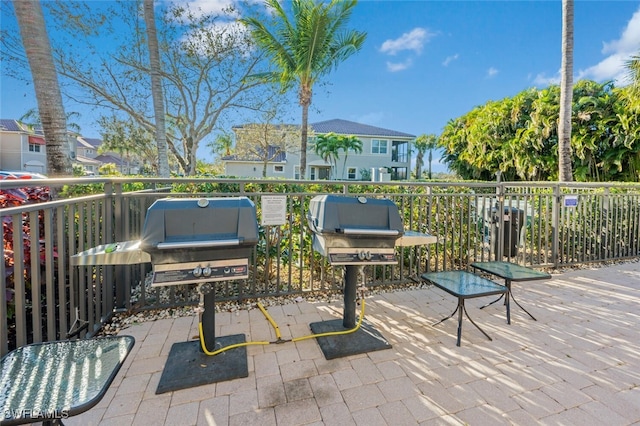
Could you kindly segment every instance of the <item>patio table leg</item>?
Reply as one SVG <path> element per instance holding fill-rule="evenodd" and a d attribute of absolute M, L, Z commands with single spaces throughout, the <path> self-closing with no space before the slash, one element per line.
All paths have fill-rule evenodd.
<path fill-rule="evenodd" d="M 457 337 L 457 341 L 456 346 L 460 346 L 461 341 L 462 321 L 462 313 L 464 306 L 464 299 L 458 297 L 458 304 L 452 314 L 444 318 L 437 322 L 432 324 L 433 327 L 441 323 L 454 316 L 457 311 L 458 315 L 458 322 Z"/>
<path fill-rule="evenodd" d="M 480 307 L 479 309 L 484 309 L 484 308 L 489 306 L 501 300 L 504 296 L 504 294 L 501 294 L 498 298 Z M 505 299 L 505 303 L 506 305 L 506 301 Z"/>
<path fill-rule="evenodd" d="M 508 299 L 509 297 L 526 313 L 534 320 L 537 321 L 537 319 L 530 313 L 516 300 L 514 296 L 511 292 L 511 285 L 510 281 L 507 281 L 507 285 L 508 291 L 507 295 Z"/>
<path fill-rule="evenodd" d="M 483 333 L 488 339 L 492 341 L 492 338 L 477 324 L 473 321 L 466 310 L 463 298 L 458 298 L 458 304 L 456 308 L 452 313 L 452 314 L 444 318 L 437 322 L 432 324 L 432 326 L 435 326 L 454 316 L 457 311 L 458 315 L 458 320 L 457 339 L 456 346 L 460 346 L 461 342 L 463 312 L 475 327 Z M 506 311 L 509 312 L 509 310 Z"/>
<path fill-rule="evenodd" d="M 491 341 L 492 341 L 492 339 L 479 325 L 474 322 L 468 314 L 464 305 L 464 300 L 462 303 L 462 308 L 464 311 L 464 312 L 467 317 L 471 322 L 479 330 Z"/>

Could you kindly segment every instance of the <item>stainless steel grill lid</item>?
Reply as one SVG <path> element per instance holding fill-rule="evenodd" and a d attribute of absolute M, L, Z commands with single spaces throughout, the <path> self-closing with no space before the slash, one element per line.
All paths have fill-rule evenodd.
<path fill-rule="evenodd" d="M 148 209 L 140 240 L 103 245 L 72 256 L 71 263 L 77 265 L 113 265 L 151 262 L 153 267 L 153 278 L 152 285 L 171 285 L 248 278 L 248 259 L 259 238 L 255 206 L 247 197 L 229 197 L 227 198 L 202 198 L 194 199 L 166 198 L 155 201 Z"/>
<path fill-rule="evenodd" d="M 229 259 L 249 256 L 250 249 L 257 244 L 259 236 L 256 217 L 255 206 L 252 201 L 245 197 L 224 198 L 175 199 L 169 198 L 157 200 L 148 209 L 141 239 L 141 249 L 150 254 L 152 263 L 171 263 L 183 261 L 195 261 L 205 259 Z"/>
<path fill-rule="evenodd" d="M 314 233 L 313 245 L 314 249 L 324 256 L 328 257 L 331 264 L 337 265 L 341 264 L 380 263 L 390 264 L 397 263 L 395 255 L 395 241 L 403 235 L 404 229 L 397 206 L 391 200 L 329 195 L 315 196 L 310 202 L 307 217 L 309 227 Z"/>

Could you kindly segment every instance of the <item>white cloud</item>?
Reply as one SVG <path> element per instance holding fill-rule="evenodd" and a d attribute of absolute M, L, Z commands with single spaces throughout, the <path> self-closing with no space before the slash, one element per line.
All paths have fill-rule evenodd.
<path fill-rule="evenodd" d="M 387 62 L 386 65 L 387 65 L 387 69 L 391 72 L 396 72 L 404 70 L 408 68 L 412 65 L 413 62 L 411 58 L 410 58 L 406 60 L 406 61 L 398 63 Z"/>
<path fill-rule="evenodd" d="M 543 87 L 560 84 L 560 71 L 554 76 L 547 76 L 543 73 L 538 74 L 533 80 L 534 85 L 538 87 Z"/>
<path fill-rule="evenodd" d="M 456 53 L 455 55 L 449 56 L 443 61 L 442 65 L 446 67 L 447 66 L 453 61 L 458 59 L 459 58 L 459 54 Z"/>
<path fill-rule="evenodd" d="M 490 78 L 498 74 L 499 70 L 494 67 L 490 67 L 487 71 L 487 77 Z"/>
<path fill-rule="evenodd" d="M 629 21 L 620 38 L 604 44 L 602 51 L 603 54 L 608 56 L 598 63 L 578 72 L 577 79 L 584 78 L 594 79 L 598 81 L 613 80 L 620 84 L 625 83 L 626 72 L 625 63 L 632 55 L 637 54 L 640 47 L 640 8 L 633 15 Z"/>
<path fill-rule="evenodd" d="M 400 37 L 396 39 L 391 39 L 384 41 L 380 48 L 381 52 L 391 55 L 395 55 L 399 52 L 405 50 L 413 51 L 417 54 L 420 54 L 425 43 L 437 34 L 436 33 L 432 33 L 423 28 L 417 27 L 407 33 L 405 33 Z"/>
<path fill-rule="evenodd" d="M 187 5 L 192 12 L 196 13 L 200 11 L 204 14 L 225 14 L 225 10 L 234 5 L 237 2 L 234 0 L 192 0 L 187 2 Z"/>

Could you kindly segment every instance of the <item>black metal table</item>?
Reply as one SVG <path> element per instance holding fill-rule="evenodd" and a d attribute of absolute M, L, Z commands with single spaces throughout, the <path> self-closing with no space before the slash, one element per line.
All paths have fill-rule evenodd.
<path fill-rule="evenodd" d="M 4 426 L 38 422 L 61 424 L 63 419 L 82 413 L 96 405 L 103 397 L 133 346 L 134 338 L 130 336 L 114 336 L 94 339 L 67 341 L 56 341 L 27 345 L 10 352 L 0 360 L 0 425 Z"/>
<path fill-rule="evenodd" d="M 471 322 L 477 328 L 490 340 L 492 340 L 490 336 L 471 319 L 466 310 L 465 305 L 466 299 L 499 294 L 503 295 L 507 292 L 507 288 L 492 281 L 466 271 L 449 271 L 443 272 L 425 273 L 421 275 L 422 278 L 448 293 L 458 298 L 458 303 L 456 308 L 452 314 L 433 324 L 433 327 L 452 317 L 458 312 L 457 346 L 460 346 L 461 341 L 462 321 L 463 312 Z M 507 302 L 507 317 L 509 314 L 509 306 Z"/>
<path fill-rule="evenodd" d="M 538 320 L 530 313 L 517 301 L 513 295 L 511 287 L 512 281 L 527 281 L 552 278 L 550 274 L 509 262 L 499 261 L 493 261 L 489 262 L 475 262 L 470 265 L 474 268 L 480 270 L 504 279 L 507 292 L 495 300 L 481 307 L 480 310 L 499 301 L 504 296 L 506 305 L 508 305 L 510 298 L 526 313 L 534 320 Z M 510 311 L 507 309 L 507 323 L 510 324 Z"/>

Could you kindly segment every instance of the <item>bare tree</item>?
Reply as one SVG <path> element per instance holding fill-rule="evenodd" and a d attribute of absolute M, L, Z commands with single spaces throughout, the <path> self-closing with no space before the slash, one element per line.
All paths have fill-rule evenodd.
<path fill-rule="evenodd" d="M 20 34 L 31 72 L 37 101 L 39 118 L 43 128 L 46 143 L 47 165 L 47 173 L 52 176 L 71 176 L 73 172 L 71 164 L 65 113 L 50 43 L 44 20 L 42 9 L 39 0 L 20 0 L 13 3 L 20 30 Z"/>
<path fill-rule="evenodd" d="M 160 3 L 160 9 L 155 9 L 159 55 L 162 65 L 160 72 L 164 99 L 166 134 L 168 149 L 175 157 L 180 168 L 187 174 L 195 175 L 198 147 L 213 133 L 236 121 L 242 115 L 261 111 L 265 102 L 276 94 L 260 80 L 247 78 L 268 69 L 261 52 L 255 49 L 244 27 L 236 23 L 237 13 L 231 10 L 211 14 L 191 10 L 183 3 Z M 45 3 L 56 29 L 57 45 L 64 45 L 65 49 L 54 49 L 54 56 L 63 85 L 64 94 L 73 101 L 103 111 L 108 115 L 116 113 L 121 120 L 130 117 L 150 132 L 155 132 L 156 121 L 149 95 L 152 91 L 150 79 L 151 72 L 145 24 L 141 17 L 141 1 L 108 2 L 104 8 L 93 8 L 82 2 L 53 1 Z M 13 70 L 20 70 L 22 52 L 13 46 L 11 31 L 2 30 L 3 55 L 11 62 Z M 100 43 L 107 36 L 113 43 Z M 19 77 L 19 72 L 13 71 L 10 75 Z"/>
<path fill-rule="evenodd" d="M 262 176 L 266 178 L 268 164 L 274 161 L 279 157 L 297 147 L 297 141 L 299 141 L 301 131 L 299 126 L 278 123 L 274 123 L 275 116 L 265 112 L 265 117 L 264 122 L 245 125 L 235 128 L 236 134 L 236 142 L 235 155 L 240 159 L 256 160 L 261 162 L 263 167 Z"/>

